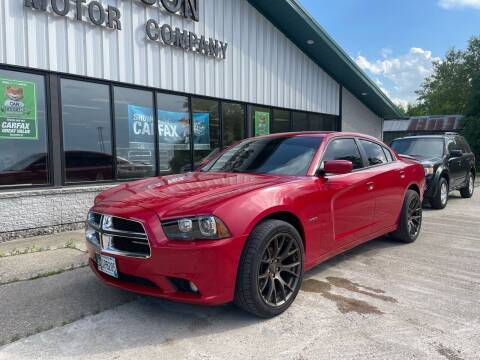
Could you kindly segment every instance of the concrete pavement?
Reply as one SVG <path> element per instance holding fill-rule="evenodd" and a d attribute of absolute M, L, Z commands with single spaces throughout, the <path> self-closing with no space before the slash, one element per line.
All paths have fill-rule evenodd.
<path fill-rule="evenodd" d="M 261 320 L 254 318 L 230 305 L 212 308 L 184 305 L 151 298 L 130 298 L 119 291 L 105 287 L 85 269 L 75 270 L 45 278 L 0 286 L 1 298 L 0 329 L 34 318 L 46 319 L 41 326 L 58 326 L 61 318 L 81 320 L 18 340 L 0 348 L 0 360 L 33 359 L 240 359 L 246 358 L 295 359 L 450 359 L 477 359 L 480 352 L 480 191 L 473 198 L 465 200 L 453 193 L 446 209 L 441 211 L 425 210 L 422 233 L 416 243 L 406 245 L 384 238 L 372 241 L 322 264 L 306 274 L 301 291 L 291 309 L 275 319 Z M 73 308 L 83 311 L 68 312 Z M 97 315 L 85 316 L 100 311 Z"/>

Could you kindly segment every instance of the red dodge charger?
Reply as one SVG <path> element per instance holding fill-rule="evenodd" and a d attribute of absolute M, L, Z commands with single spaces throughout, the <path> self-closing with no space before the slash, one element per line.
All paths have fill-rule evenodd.
<path fill-rule="evenodd" d="M 220 304 L 234 301 L 240 307 L 260 317 L 270 317 L 280 314 L 290 306 L 299 291 L 304 271 L 335 255 L 374 238 L 387 234 L 406 243 L 415 241 L 421 229 L 423 192 L 425 183 L 424 169 L 418 162 L 398 156 L 384 144 L 369 136 L 353 133 L 306 132 L 278 134 L 247 139 L 235 144 L 191 173 L 147 179 L 123 184 L 98 195 L 88 216 L 86 233 L 91 269 L 106 283 L 124 289 L 151 296 L 199 304 Z"/>

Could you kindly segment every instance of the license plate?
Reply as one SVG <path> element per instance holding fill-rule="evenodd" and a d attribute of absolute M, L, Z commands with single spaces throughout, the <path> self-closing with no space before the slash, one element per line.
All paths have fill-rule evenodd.
<path fill-rule="evenodd" d="M 97 254 L 96 257 L 98 270 L 109 275 L 113 277 L 118 278 L 118 274 L 116 262 L 115 258 L 108 256 L 101 255 Z"/>

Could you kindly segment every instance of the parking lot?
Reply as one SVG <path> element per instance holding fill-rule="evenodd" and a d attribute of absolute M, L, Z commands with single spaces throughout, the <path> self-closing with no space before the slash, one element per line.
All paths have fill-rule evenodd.
<path fill-rule="evenodd" d="M 466 200 L 454 192 L 446 209 L 442 211 L 425 210 L 422 234 L 416 242 L 407 246 L 386 238 L 377 239 L 326 262 L 307 273 L 300 293 L 290 310 L 275 319 L 259 320 L 230 305 L 212 308 L 185 305 L 137 296 L 106 287 L 85 266 L 31 280 L 11 281 L 0 286 L 0 343 L 8 343 L 0 348 L 0 359 L 202 359 L 242 359 L 246 358 L 295 359 L 451 359 L 478 359 L 480 348 L 480 191 L 473 198 Z M 16 255 L 19 260 L 30 255 Z"/>

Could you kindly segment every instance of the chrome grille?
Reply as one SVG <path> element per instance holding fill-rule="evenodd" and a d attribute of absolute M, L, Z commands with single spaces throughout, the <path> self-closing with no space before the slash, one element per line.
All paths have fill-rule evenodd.
<path fill-rule="evenodd" d="M 87 225 L 86 236 L 87 240 L 98 248 L 103 250 L 103 252 L 122 256 L 146 258 L 150 257 L 151 251 L 149 241 L 146 232 L 142 223 L 132 220 L 109 215 L 90 212 L 87 218 Z"/>

